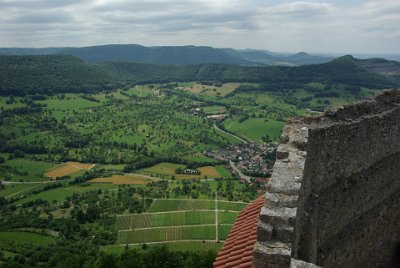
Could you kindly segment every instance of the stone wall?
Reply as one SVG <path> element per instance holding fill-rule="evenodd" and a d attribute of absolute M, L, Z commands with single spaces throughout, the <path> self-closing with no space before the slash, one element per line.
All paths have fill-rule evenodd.
<path fill-rule="evenodd" d="M 272 177 L 267 186 L 266 204 L 261 211 L 258 229 L 258 241 L 254 248 L 253 267 L 290 267 L 296 259 L 325 267 L 397 267 L 400 242 L 400 91 L 385 91 L 372 100 L 326 112 L 322 117 L 294 119 L 285 126 L 279 147 Z"/>

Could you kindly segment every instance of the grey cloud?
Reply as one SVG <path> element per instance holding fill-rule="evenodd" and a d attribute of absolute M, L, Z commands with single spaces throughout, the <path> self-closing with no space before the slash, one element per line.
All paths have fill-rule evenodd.
<path fill-rule="evenodd" d="M 78 5 L 87 3 L 92 1 L 86 0 L 0 0 L 0 9 L 10 9 L 19 8 L 28 10 L 31 9 L 46 9 L 61 8 L 74 5 Z"/>
<path fill-rule="evenodd" d="M 330 4 L 324 3 L 306 2 L 298 1 L 300 2 L 285 3 L 270 7 L 265 9 L 266 13 L 271 15 L 284 16 L 305 17 L 309 17 L 325 15 L 333 11 L 334 7 Z"/>
<path fill-rule="evenodd" d="M 0 0 L 0 39 L 3 46 L 77 46 L 112 43 L 139 43 L 145 45 L 173 44 L 178 45 L 193 44 L 230 47 L 255 47 L 282 51 L 317 50 L 321 52 L 348 49 L 348 52 L 361 49 L 377 52 L 381 47 L 395 50 L 394 44 L 400 42 L 399 34 L 400 28 L 400 1 L 396 0 L 365 1 L 291 0 L 120 0 Z"/>
<path fill-rule="evenodd" d="M 63 23 L 72 22 L 74 18 L 70 15 L 66 13 L 52 12 L 32 12 L 34 13 L 20 14 L 16 16 L 7 20 L 6 21 L 6 22 L 16 24 L 46 24 Z"/>

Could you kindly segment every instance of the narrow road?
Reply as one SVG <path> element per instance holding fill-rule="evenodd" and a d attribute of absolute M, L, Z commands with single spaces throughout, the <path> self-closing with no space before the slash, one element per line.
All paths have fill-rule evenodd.
<path fill-rule="evenodd" d="M 123 173 L 124 175 L 128 175 L 141 177 L 151 179 L 164 180 L 161 178 L 157 177 L 153 177 L 151 176 L 138 173 Z M 166 180 L 170 181 L 170 179 L 163 179 Z"/>
<path fill-rule="evenodd" d="M 133 230 L 134 229 L 134 231 L 144 230 L 155 229 L 161 229 L 174 228 L 189 227 L 208 226 L 215 226 L 215 224 L 193 224 L 189 225 L 170 225 L 160 226 L 146 227 L 136 228 L 122 229 L 118 230 L 118 232 L 129 232 Z M 222 224 L 220 225 L 233 226 L 233 224 L 232 224 Z M 131 228 L 133 226 L 132 222 L 131 224 Z M 218 239 L 214 240 L 217 241 Z"/>
<path fill-rule="evenodd" d="M 225 131 L 219 128 L 218 127 L 215 123 L 213 126 L 216 130 L 217 130 L 228 135 L 233 137 L 245 144 L 249 143 L 245 140 L 235 135 Z"/>
<path fill-rule="evenodd" d="M 193 209 L 191 210 L 180 210 L 156 212 L 143 213 L 139 214 L 140 215 L 147 215 L 158 214 L 177 213 L 191 212 L 195 211 L 206 212 L 213 212 L 216 210 L 214 209 L 197 209 L 193 210 Z M 115 216 L 117 217 L 121 217 L 128 216 L 138 215 L 137 213 L 129 213 L 125 214 L 121 214 Z M 224 210 L 219 210 L 217 211 L 224 212 L 229 212 L 238 213 L 241 211 L 235 210 L 230 210 L 222 209 Z M 247 204 L 249 203 L 245 203 L 243 204 Z"/>
<path fill-rule="evenodd" d="M 215 191 L 215 241 L 218 241 L 218 191 Z"/>
<path fill-rule="evenodd" d="M 236 166 L 234 162 L 230 160 L 229 162 L 231 167 L 232 167 L 232 169 L 236 171 L 239 175 L 241 179 L 245 179 L 247 182 L 251 183 L 250 178 L 251 180 L 251 177 L 246 175 L 242 173 L 238 167 Z"/>
<path fill-rule="evenodd" d="M 114 246 L 119 246 L 134 245 L 151 244 L 158 244 L 174 242 L 203 242 L 201 241 L 207 242 L 211 242 L 215 243 L 215 240 L 209 240 L 195 239 L 191 239 L 189 240 L 174 240 L 158 241 L 150 242 L 132 243 L 121 244 L 111 245 Z M 225 242 L 225 240 L 220 240 L 221 243 Z"/>
<path fill-rule="evenodd" d="M 29 181 L 25 182 L 5 181 L 1 181 L 1 183 L 5 185 L 16 184 L 43 184 L 56 182 L 57 181 L 43 181 L 35 182 Z M 64 181 L 68 181 L 66 180 L 61 180 Z M 60 181 L 59 181 L 58 182 L 62 182 Z"/>
<path fill-rule="evenodd" d="M 141 96 L 143 92 L 139 87 L 138 89 L 140 92 L 141 93 L 137 96 L 140 97 L 141 97 Z"/>

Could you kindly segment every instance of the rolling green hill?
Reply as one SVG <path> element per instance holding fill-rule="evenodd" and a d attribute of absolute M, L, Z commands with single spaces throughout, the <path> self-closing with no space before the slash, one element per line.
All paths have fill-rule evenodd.
<path fill-rule="evenodd" d="M 350 56 L 345 56 L 327 63 L 294 67 L 280 66 L 260 67 L 220 64 L 174 65 L 162 65 L 126 62 L 109 62 L 102 64 L 90 64 L 72 56 L 60 55 L 37 55 L 35 56 L 0 56 L 0 95 L 15 95 L 61 93 L 68 92 L 81 92 L 85 93 L 96 92 L 115 88 L 125 84 L 138 83 L 147 83 L 177 81 L 240 82 L 250 82 L 263 83 L 271 90 L 275 91 L 301 85 L 312 82 L 337 83 L 374 88 L 387 88 L 399 86 L 398 70 L 400 65 L 396 62 L 380 60 L 378 66 L 375 60 L 357 60 Z M 390 70 L 385 72 L 381 70 Z"/>
<path fill-rule="evenodd" d="M 93 65 L 86 63 L 79 59 L 71 56 L 61 55 L 37 55 L 35 56 L 0 56 L 0 95 L 7 95 L 45 94 L 56 92 L 94 92 L 115 87 L 117 85 L 112 81 L 116 81 L 112 76 L 110 72 L 100 65 Z"/>

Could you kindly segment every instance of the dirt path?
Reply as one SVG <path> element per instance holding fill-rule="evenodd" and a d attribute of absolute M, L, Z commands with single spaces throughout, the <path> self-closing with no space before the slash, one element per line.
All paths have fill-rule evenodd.
<path fill-rule="evenodd" d="M 215 195 L 215 229 L 216 235 L 215 233 L 216 241 L 220 240 L 219 239 L 218 234 L 218 193 L 216 190 Z"/>

